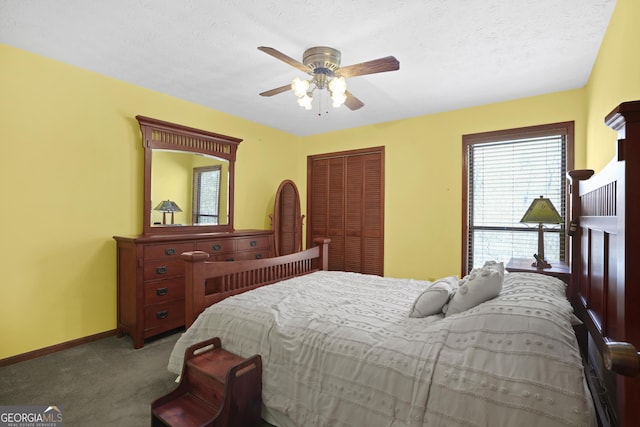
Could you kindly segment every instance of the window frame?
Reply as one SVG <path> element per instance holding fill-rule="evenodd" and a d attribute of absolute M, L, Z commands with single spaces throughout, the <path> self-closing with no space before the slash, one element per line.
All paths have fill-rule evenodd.
<path fill-rule="evenodd" d="M 463 276 L 469 273 L 470 254 L 469 247 L 470 242 L 469 235 L 471 224 L 469 201 L 470 184 L 469 171 L 469 149 L 471 145 L 495 142 L 541 137 L 561 134 L 566 136 L 566 150 L 565 167 L 567 172 L 574 168 L 574 139 L 575 121 L 570 121 L 539 125 L 463 135 L 462 140 L 462 161 L 463 165 L 462 182 L 462 260 L 461 272 Z M 564 228 L 567 230 L 569 206 L 569 185 L 565 185 L 565 207 Z M 570 259 L 569 235 L 565 232 L 565 258 Z"/>

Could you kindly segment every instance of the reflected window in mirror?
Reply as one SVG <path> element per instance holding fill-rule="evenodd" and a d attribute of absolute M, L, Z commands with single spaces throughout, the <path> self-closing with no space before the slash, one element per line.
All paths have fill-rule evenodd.
<path fill-rule="evenodd" d="M 198 167 L 193 169 L 193 191 L 192 222 L 195 224 L 210 224 L 215 225 L 219 224 L 220 198 L 221 165 L 213 165 L 215 166 Z"/>

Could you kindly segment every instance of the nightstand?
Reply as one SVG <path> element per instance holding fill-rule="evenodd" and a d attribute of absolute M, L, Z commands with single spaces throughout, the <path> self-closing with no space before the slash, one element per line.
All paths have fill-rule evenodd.
<path fill-rule="evenodd" d="M 523 272 L 538 273 L 556 277 L 563 281 L 568 285 L 570 284 L 571 271 L 567 263 L 562 261 L 549 261 L 552 267 L 543 269 L 538 268 L 531 265 L 535 260 L 532 258 L 511 258 L 505 268 L 508 272 Z"/>

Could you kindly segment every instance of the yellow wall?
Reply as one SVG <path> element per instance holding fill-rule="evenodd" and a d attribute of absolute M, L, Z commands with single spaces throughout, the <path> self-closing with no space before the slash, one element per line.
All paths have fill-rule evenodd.
<path fill-rule="evenodd" d="M 0 192 L 3 201 L 0 210 L 0 234 L 2 238 L 2 309 L 0 315 L 0 359 L 113 329 L 116 325 L 116 264 L 114 235 L 136 235 L 142 230 L 142 201 L 143 153 L 140 132 L 135 116 L 139 114 L 242 138 L 238 153 L 236 212 L 236 228 L 264 228 L 268 226 L 267 214 L 272 208 L 274 191 L 285 177 L 287 170 L 267 166 L 272 152 L 279 152 L 284 164 L 294 164 L 295 155 L 287 148 L 295 138 L 288 134 L 228 115 L 0 44 L 0 140 L 3 144 L 0 159 Z"/>
<path fill-rule="evenodd" d="M 637 21 L 640 17 L 640 0 L 617 0 L 615 9 L 587 86 L 588 102 L 587 167 L 599 171 L 612 158 L 615 152 L 615 145 L 616 133 L 604 124 L 604 117 L 618 105 L 622 102 L 640 100 L 640 26 Z"/>
<path fill-rule="evenodd" d="M 536 97 L 431 115 L 326 134 L 308 137 L 304 141 L 305 155 L 375 146 L 385 146 L 385 275 L 429 279 L 461 274 L 462 135 L 466 134 L 572 120 L 576 121 L 576 165 L 582 165 L 584 157 L 584 88 Z M 306 187 L 299 186 L 302 200 L 306 200 Z M 307 161 L 303 157 L 299 162 Z"/>
<path fill-rule="evenodd" d="M 386 152 L 385 225 L 385 274 L 391 276 L 434 278 L 461 272 L 461 138 L 463 134 L 571 120 L 576 122 L 576 167 L 600 168 L 612 155 L 614 134 L 602 124 L 602 117 L 620 102 L 640 98 L 639 30 L 633 22 L 640 14 L 640 5 L 634 0 L 619 0 L 591 78 L 586 88 L 302 138 L 0 44 L 0 139 L 3 149 L 0 158 L 0 193 L 4 202 L 0 213 L 0 231 L 2 236 L 3 308 L 0 312 L 0 359 L 116 328 L 116 272 L 114 235 L 137 235 L 142 229 L 142 149 L 139 129 L 134 117 L 139 114 L 245 139 L 239 147 L 236 169 L 235 228 L 270 228 L 268 215 L 272 210 L 275 192 L 282 179 L 294 179 L 301 193 L 302 209 L 306 209 L 306 155 L 384 145 Z"/>

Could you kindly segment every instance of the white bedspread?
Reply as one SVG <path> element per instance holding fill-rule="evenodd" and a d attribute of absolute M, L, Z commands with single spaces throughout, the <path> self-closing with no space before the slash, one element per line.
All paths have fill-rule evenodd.
<path fill-rule="evenodd" d="M 225 349 L 243 356 L 261 354 L 263 359 L 263 398 L 266 419 L 281 426 L 375 427 L 380 426 L 502 426 L 511 427 L 588 426 L 593 424 L 593 410 L 584 379 L 578 347 L 571 325 L 572 310 L 564 295 L 564 284 L 557 279 L 535 274 L 506 274 L 501 296 L 446 319 L 441 315 L 419 318 L 407 317 L 413 300 L 428 283 L 416 280 L 394 279 L 350 273 L 321 271 L 254 290 L 225 300 L 206 309 L 177 343 L 170 357 L 169 370 L 180 374 L 185 348 L 192 344 L 214 336 L 221 337 Z"/>

